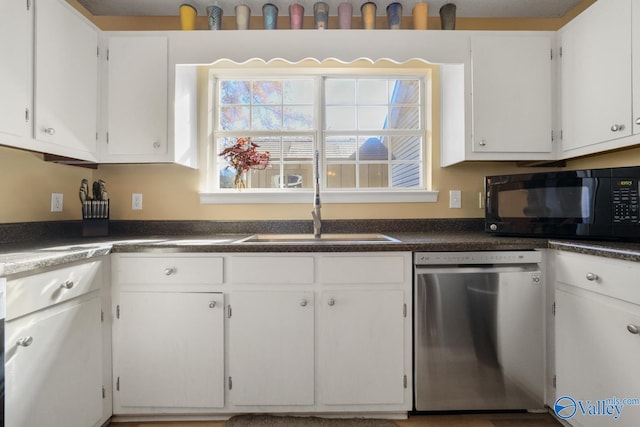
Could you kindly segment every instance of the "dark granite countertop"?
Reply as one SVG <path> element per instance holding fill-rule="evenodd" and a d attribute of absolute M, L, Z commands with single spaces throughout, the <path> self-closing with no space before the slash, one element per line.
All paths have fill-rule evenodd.
<path fill-rule="evenodd" d="M 118 238 L 73 239 L 44 241 L 16 244 L 0 244 L 0 276 L 8 276 L 112 253 L 128 253 L 139 252 L 156 253 L 207 252 L 230 253 L 253 252 L 353 252 L 376 251 L 472 251 L 495 250 L 525 250 L 541 248 L 548 248 L 640 262 L 640 244 L 619 242 L 583 241 L 559 239 L 493 236 L 483 232 L 465 231 L 432 231 L 428 232 L 390 232 L 385 234 L 397 240 L 390 242 L 361 242 L 356 244 L 340 242 L 316 244 L 286 243 L 237 243 L 251 234 L 182 235 L 178 236 L 142 236 L 123 239 Z"/>

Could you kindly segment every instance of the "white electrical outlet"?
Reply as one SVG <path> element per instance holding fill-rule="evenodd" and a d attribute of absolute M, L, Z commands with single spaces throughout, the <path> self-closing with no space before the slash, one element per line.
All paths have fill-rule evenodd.
<path fill-rule="evenodd" d="M 459 190 L 450 190 L 450 202 L 449 207 L 452 208 L 461 208 L 461 191 Z"/>
<path fill-rule="evenodd" d="M 51 198 L 51 212 L 62 212 L 63 210 L 63 194 L 61 193 L 52 193 Z"/>
<path fill-rule="evenodd" d="M 132 210 L 142 210 L 142 194 L 140 193 L 132 193 Z"/>

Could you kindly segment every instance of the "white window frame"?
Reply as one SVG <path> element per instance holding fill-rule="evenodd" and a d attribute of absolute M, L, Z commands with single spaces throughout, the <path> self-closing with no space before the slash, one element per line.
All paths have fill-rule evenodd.
<path fill-rule="evenodd" d="M 321 79 L 325 76 L 335 76 L 341 74 L 356 78 L 363 75 L 363 68 L 359 66 L 356 70 L 347 68 L 331 69 L 320 68 L 314 69 L 263 69 L 259 70 L 250 67 L 246 69 L 239 65 L 240 69 L 234 68 L 231 73 L 227 70 L 210 70 L 208 81 L 208 134 L 206 150 L 203 150 L 204 159 L 205 191 L 200 192 L 200 200 L 202 204 L 275 204 L 282 203 L 293 204 L 297 203 L 308 204 L 313 203 L 313 189 L 248 189 L 217 189 L 219 179 L 215 166 L 217 149 L 213 136 L 213 112 L 216 107 L 215 100 L 215 78 L 232 78 L 245 77 L 260 78 L 298 76 L 314 77 Z M 379 70 L 374 68 L 373 71 L 366 70 L 367 75 L 377 75 L 384 79 L 398 75 L 423 78 L 422 102 L 424 118 L 424 142 L 422 164 L 423 173 L 422 180 L 423 188 L 341 189 L 326 189 L 321 178 L 321 203 L 428 203 L 437 201 L 438 191 L 430 190 L 432 168 L 430 140 L 431 118 L 431 85 L 424 70 L 418 70 L 414 68 L 394 70 Z M 317 144 L 322 144 L 324 124 L 319 123 L 316 138 Z M 317 86 L 316 100 L 323 100 L 322 85 Z M 325 175 L 326 165 L 321 156 L 321 177 Z M 324 108 L 324 100 L 317 103 L 319 109 Z"/>

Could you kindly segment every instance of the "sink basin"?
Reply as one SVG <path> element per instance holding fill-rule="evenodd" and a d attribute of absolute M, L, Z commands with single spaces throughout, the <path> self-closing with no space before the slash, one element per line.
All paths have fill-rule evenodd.
<path fill-rule="evenodd" d="M 383 234 L 373 233 L 333 233 L 335 234 L 327 233 L 318 238 L 314 237 L 313 234 L 255 234 L 239 241 L 236 243 L 249 243 L 254 244 L 258 243 L 271 244 L 363 244 L 400 242 L 398 240 Z"/>

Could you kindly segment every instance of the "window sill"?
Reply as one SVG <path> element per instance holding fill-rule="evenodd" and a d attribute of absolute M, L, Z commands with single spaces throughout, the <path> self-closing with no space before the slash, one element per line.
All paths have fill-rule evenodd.
<path fill-rule="evenodd" d="M 413 190 L 401 191 L 382 191 L 374 190 L 370 191 L 321 191 L 321 203 L 437 203 L 438 191 Z M 294 203 L 313 204 L 313 191 L 274 192 L 243 190 L 209 193 L 200 193 L 200 204 L 290 204 Z"/>

